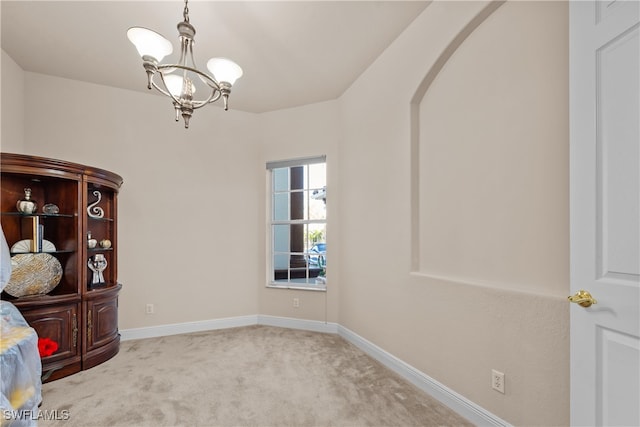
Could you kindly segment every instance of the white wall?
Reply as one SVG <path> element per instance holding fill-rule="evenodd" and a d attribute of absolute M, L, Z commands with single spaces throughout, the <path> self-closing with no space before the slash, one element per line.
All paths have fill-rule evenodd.
<path fill-rule="evenodd" d="M 16 62 L 2 49 L 1 56 L 1 82 L 0 93 L 1 97 L 0 124 L 1 133 L 0 138 L 0 150 L 3 152 L 21 153 L 23 151 L 24 135 L 24 110 L 25 108 L 23 95 L 24 87 L 24 72 Z"/>
<path fill-rule="evenodd" d="M 25 130 L 25 152 L 97 166 L 120 174 L 125 179 L 119 199 L 119 279 L 124 285 L 120 299 L 120 328 L 125 329 L 254 314 L 258 311 L 256 288 L 259 278 L 262 249 L 259 245 L 263 233 L 262 188 L 255 184 L 263 179 L 253 115 L 214 107 L 197 111 L 188 130 L 174 120 L 172 104 L 163 97 L 31 73 L 25 73 L 25 96 L 29 123 Z M 154 303 L 156 314 L 146 316 L 144 310 L 147 303 Z"/>
<path fill-rule="evenodd" d="M 327 155 L 327 244 L 329 248 L 327 255 L 327 292 L 265 288 L 267 281 L 267 273 L 263 274 L 259 288 L 260 314 L 330 322 L 338 322 L 340 278 L 339 270 L 341 263 L 339 241 L 341 219 L 339 214 L 340 168 L 341 161 L 338 154 L 341 124 L 340 119 L 340 106 L 335 100 L 290 109 L 261 114 L 259 120 L 262 149 L 262 170 L 264 175 L 263 184 L 264 191 L 263 200 L 267 200 L 268 188 L 265 166 L 267 161 L 322 155 Z M 294 308 L 292 302 L 293 298 L 298 298 L 301 307 Z M 269 218 L 265 210 L 265 221 Z M 266 251 L 262 259 L 266 261 Z M 264 233 L 266 237 L 266 221 Z"/>
<path fill-rule="evenodd" d="M 568 425 L 568 353 L 568 121 L 568 10 L 566 2 L 516 2 L 503 4 L 460 44 L 421 99 L 419 121 L 419 161 L 412 160 L 411 101 L 424 79 L 456 37 L 487 3 L 481 2 L 433 2 L 342 97 L 344 132 L 339 151 L 342 178 L 339 196 L 341 227 L 340 323 L 514 425 Z M 506 373 L 506 395 L 490 388 L 491 368 Z M 376 257 L 360 250 L 362 235 L 375 235 Z M 418 269 L 412 272 L 412 237 L 419 235 Z M 417 223 L 423 230 L 412 225 L 412 207 L 420 207 Z M 411 183 L 421 182 L 420 192 L 411 193 Z M 373 210 L 361 211 L 374 200 L 379 202 Z M 417 180 L 410 171 L 417 164 Z"/>
<path fill-rule="evenodd" d="M 431 275 L 462 280 L 480 281 L 495 287 L 564 296 L 563 288 L 567 283 L 568 255 L 567 251 L 568 191 L 566 168 L 568 160 L 568 118 L 567 101 L 557 94 L 567 94 L 567 64 L 562 62 L 568 55 L 567 45 L 557 44 L 565 29 L 566 17 L 558 5 L 551 18 L 549 10 L 529 2 L 516 5 L 507 4 L 491 15 L 456 51 L 421 100 L 419 122 L 419 234 L 420 242 L 418 271 Z M 551 28 L 541 31 L 540 27 L 545 21 Z"/>

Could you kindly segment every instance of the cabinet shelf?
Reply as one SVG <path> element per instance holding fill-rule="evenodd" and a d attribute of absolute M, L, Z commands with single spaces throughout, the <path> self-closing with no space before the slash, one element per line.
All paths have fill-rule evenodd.
<path fill-rule="evenodd" d="M 122 288 L 122 284 L 118 283 L 105 283 L 95 287 L 89 288 L 86 293 L 86 298 L 94 298 L 102 294 L 117 292 Z"/>
<path fill-rule="evenodd" d="M 109 218 L 101 217 L 103 218 L 97 217 L 88 217 L 88 220 L 91 221 L 98 221 L 109 222 L 113 222 L 114 220 L 113 218 Z"/>
<path fill-rule="evenodd" d="M 4 211 L 0 213 L 3 215 L 21 217 L 29 217 L 52 218 L 73 218 L 77 217 L 77 214 L 49 214 L 41 213 L 25 214 L 18 212 L 4 212 Z"/>
<path fill-rule="evenodd" d="M 105 289 L 112 288 L 116 285 L 114 283 L 104 282 L 103 283 L 93 284 L 88 285 L 87 288 L 87 293 L 91 293 L 95 291 L 103 290 Z"/>
<path fill-rule="evenodd" d="M 74 250 L 54 250 L 56 251 L 51 251 L 31 252 L 10 252 L 11 257 L 12 256 L 20 254 L 69 254 L 77 252 Z"/>

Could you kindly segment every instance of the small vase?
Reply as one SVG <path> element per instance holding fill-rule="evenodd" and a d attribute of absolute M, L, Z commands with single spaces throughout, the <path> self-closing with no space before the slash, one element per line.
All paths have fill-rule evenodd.
<path fill-rule="evenodd" d="M 97 244 L 97 240 L 93 238 L 91 233 L 90 230 L 87 234 L 87 245 L 89 249 L 95 248 Z"/>
<path fill-rule="evenodd" d="M 24 214 L 33 214 L 37 209 L 37 204 L 35 200 L 31 199 L 31 188 L 25 188 L 24 191 L 25 195 L 24 199 L 20 200 L 16 203 L 16 207 L 18 211 Z"/>

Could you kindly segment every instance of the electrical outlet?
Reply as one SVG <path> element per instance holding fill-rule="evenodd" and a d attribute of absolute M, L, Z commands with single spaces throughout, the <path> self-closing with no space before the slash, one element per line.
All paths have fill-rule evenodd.
<path fill-rule="evenodd" d="M 505 374 L 501 372 L 492 369 L 491 374 L 491 385 L 493 389 L 503 394 L 505 394 Z"/>
<path fill-rule="evenodd" d="M 145 313 L 148 314 L 154 314 L 155 310 L 154 308 L 154 304 L 146 304 L 145 309 Z"/>
<path fill-rule="evenodd" d="M 300 302 L 299 298 L 293 298 L 293 307 L 295 308 L 299 308 L 300 306 Z"/>

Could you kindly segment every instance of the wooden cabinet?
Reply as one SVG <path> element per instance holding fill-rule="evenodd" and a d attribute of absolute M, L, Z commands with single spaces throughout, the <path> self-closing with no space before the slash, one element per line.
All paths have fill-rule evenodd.
<path fill-rule="evenodd" d="M 14 273 L 1 298 L 13 303 L 42 338 L 50 338 L 58 343 L 58 351 L 42 359 L 43 372 L 54 371 L 49 380 L 60 378 L 101 363 L 118 353 L 120 337 L 118 331 L 118 294 L 122 286 L 118 281 L 117 268 L 117 196 L 123 180 L 119 175 L 102 169 L 59 160 L 33 156 L 1 153 L 1 180 L 0 217 L 3 231 L 11 251 Z M 31 253 L 34 258 L 48 260 L 56 264 L 61 276 L 57 285 L 45 293 L 15 291 L 16 283 L 27 282 L 32 272 L 34 277 L 41 271 L 35 263 L 29 265 Z M 38 204 L 34 212 L 19 212 L 16 205 L 19 200 L 25 200 L 25 191 L 28 187 L 29 199 Z M 36 288 L 42 284 L 36 281 Z"/>

